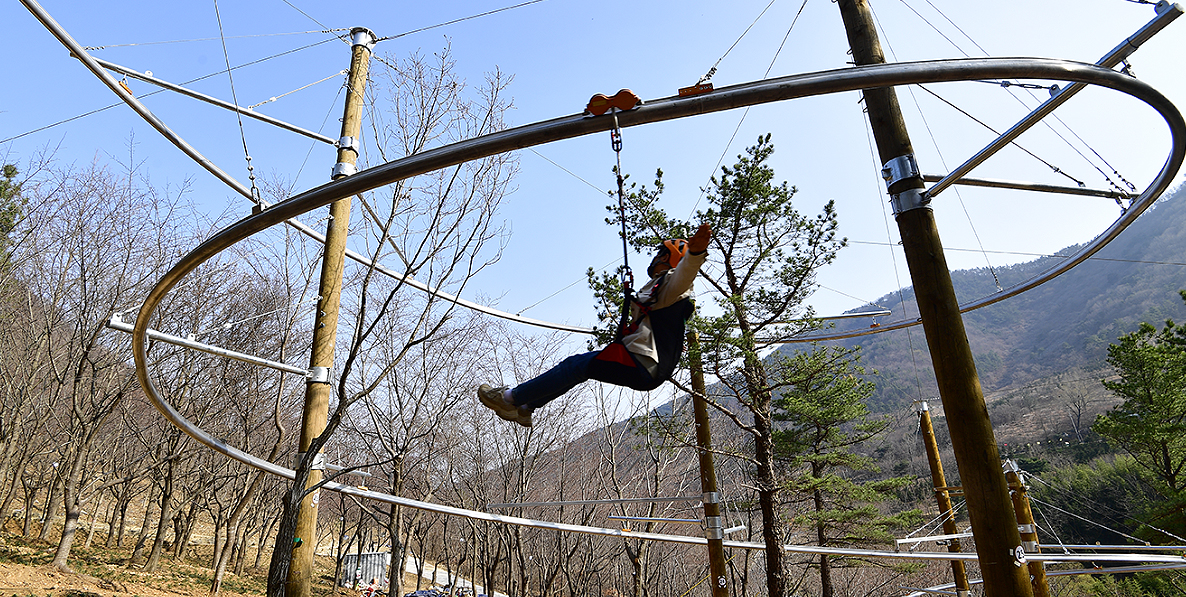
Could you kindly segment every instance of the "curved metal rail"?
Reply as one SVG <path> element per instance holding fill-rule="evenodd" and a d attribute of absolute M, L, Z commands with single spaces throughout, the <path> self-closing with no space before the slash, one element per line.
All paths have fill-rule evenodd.
<path fill-rule="evenodd" d="M 1186 122 L 1169 100 L 1147 84 L 1111 70 L 1086 64 L 1050 59 L 975 59 L 963 60 L 890 64 L 803 74 L 723 88 L 710 95 L 655 100 L 634 111 L 618 114 L 619 125 L 628 127 L 783 100 L 887 86 L 993 78 L 1047 79 L 1080 82 L 1119 90 L 1145 102 L 1162 114 L 1172 134 L 1171 152 L 1158 176 L 1133 204 L 1126 217 L 1093 243 L 1094 250 L 1084 251 L 1073 263 L 1080 262 L 1117 234 L 1165 189 L 1186 155 Z M 183 277 L 220 252 L 255 233 L 346 196 L 445 167 L 507 151 L 608 130 L 613 126 L 610 119 L 573 115 L 490 134 L 403 158 L 318 187 L 230 225 L 187 254 L 156 284 L 143 303 L 133 331 L 133 350 L 138 378 L 148 397 L 166 418 L 196 440 L 225 455 L 272 474 L 292 479 L 295 471 L 242 452 L 192 423 L 165 401 L 147 372 L 147 345 L 149 320 L 162 300 Z M 368 499 L 479 520 L 571 532 L 703 545 L 705 538 L 635 532 L 498 515 L 409 499 L 329 482 L 325 488 Z M 785 550 L 855 556 L 922 559 L 975 559 L 976 554 L 905 553 L 785 546 Z M 762 549 L 761 543 L 725 542 L 728 547 Z M 1033 559 L 1052 560 L 1069 557 L 1034 554 Z M 1141 561 L 1156 561 L 1177 556 L 1147 556 Z"/>

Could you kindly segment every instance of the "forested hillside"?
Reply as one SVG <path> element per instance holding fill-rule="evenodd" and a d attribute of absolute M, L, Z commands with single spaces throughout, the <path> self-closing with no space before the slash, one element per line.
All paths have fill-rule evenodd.
<path fill-rule="evenodd" d="M 1186 309 L 1176 291 L 1186 288 L 1186 192 L 1181 186 L 1169 193 L 1090 260 L 1042 286 L 1018 296 L 964 315 L 966 328 L 986 395 L 1030 385 L 1073 370 L 1094 371 L 1102 367 L 1108 345 L 1143 321 L 1159 325 L 1168 318 L 1186 321 Z M 861 345 L 864 365 L 879 371 L 875 409 L 894 410 L 916 398 L 921 384 L 924 399 L 936 396 L 936 389 L 922 328 L 909 329 L 845 340 L 847 346 Z M 962 303 L 997 292 L 991 270 L 984 268 L 952 272 L 953 283 Z M 1026 263 L 995 269 L 1002 287 L 1009 287 L 1050 267 L 1059 257 L 1045 257 Z M 917 316 L 912 288 L 878 298 L 877 303 L 894 311 L 893 320 L 901 319 L 905 301 L 905 312 Z M 1078 247 L 1068 247 L 1059 254 L 1071 254 Z"/>

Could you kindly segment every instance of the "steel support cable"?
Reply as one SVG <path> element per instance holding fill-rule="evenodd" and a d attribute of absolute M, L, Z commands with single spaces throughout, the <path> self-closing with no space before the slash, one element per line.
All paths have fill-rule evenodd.
<path fill-rule="evenodd" d="M 1081 521 L 1116 534 L 1128 539 L 1143 543 L 1146 541 L 1123 532 L 1106 526 L 1098 522 L 1088 518 L 1058 507 L 1050 503 L 1041 500 L 1032 496 L 1028 498 L 1039 504 L 1046 506 L 1054 510 L 1077 519 Z"/>
<path fill-rule="evenodd" d="M 223 33 L 223 27 L 217 0 L 213 0 L 213 4 L 216 15 L 216 19 L 220 35 L 221 42 L 232 99 L 242 142 L 250 184 L 250 190 L 253 202 L 258 203 L 263 201 L 255 182 L 254 168 L 252 164 L 252 160 L 247 144 L 243 122 L 242 111 L 239 107 L 228 51 Z"/>
<path fill-rule="evenodd" d="M 184 153 L 217 178 L 246 198 L 256 203 L 263 209 L 269 206 L 254 195 L 250 189 L 222 170 L 169 128 L 133 95 L 126 90 L 92 57 L 34 0 L 21 0 L 34 16 L 97 77 L 149 124 Z M 448 294 L 400 274 L 380 264 L 375 264 L 376 270 L 397 280 L 406 281 L 410 286 L 456 304 L 490 315 L 533 326 L 576 333 L 593 334 L 593 329 L 549 322 L 507 313 Z M 285 222 L 311 238 L 325 244 L 324 235 L 294 218 Z M 359 263 L 371 266 L 370 258 L 348 249 L 345 256 Z M 290 53 L 331 41 L 331 39 L 286 52 Z M 258 63 L 267 58 L 240 66 Z M 215 73 L 204 78 L 222 73 Z"/>
<path fill-rule="evenodd" d="M 347 29 L 330 29 L 325 25 L 304 11 L 297 7 L 287 0 L 281 0 L 288 6 L 315 23 L 327 31 L 350 31 Z M 351 42 L 347 40 L 345 36 L 340 35 L 336 36 L 348 45 Z"/>
<path fill-rule="evenodd" d="M 712 94 L 656 100 L 618 116 L 621 126 L 629 127 L 784 100 L 881 87 L 927 82 L 960 81 L 988 77 L 1057 79 L 1097 85 L 1124 92 L 1150 105 L 1165 119 L 1174 140 L 1168 158 L 1152 184 L 1137 199 L 1128 213 L 1084 250 L 1074 263 L 1080 262 L 1112 238 L 1155 200 L 1169 185 L 1186 156 L 1186 121 L 1170 101 L 1149 85 L 1106 68 L 1061 60 L 1008 58 L 886 64 L 795 75 L 723 88 Z M 148 324 L 161 301 L 186 275 L 222 251 L 260 231 L 344 197 L 457 164 L 536 145 L 607 131 L 613 126 L 611 118 L 587 118 L 576 114 L 492 133 L 408 156 L 328 183 L 295 196 L 222 229 L 186 255 L 163 276 L 145 298 L 134 327 L 132 347 L 138 380 L 150 401 L 173 424 L 213 450 L 264 471 L 291 479 L 295 477 L 295 471 L 241 451 L 190 422 L 165 400 L 149 375 L 147 350 Z M 571 532 L 689 544 L 706 544 L 706 538 L 633 532 L 502 516 L 420 501 L 329 482 L 324 487 L 354 496 L 472 519 Z M 903 558 L 904 554 L 861 550 L 785 546 L 787 552 L 822 553 L 847 556 Z M 909 554 L 911 559 L 975 559 L 977 554 Z M 1048 271 L 1048 277 L 1019 285 L 1015 293 L 1041 283 L 1070 267 Z M 1122 555 L 1121 561 L 1151 561 L 1182 562 L 1174 556 L 1156 560 Z M 726 542 L 727 548 L 764 549 L 758 543 Z M 1030 558 L 1041 561 L 1066 561 L 1070 556 L 1035 555 Z M 980 306 L 1004 299 L 996 298 L 976 305 Z M 905 322 L 895 327 L 908 327 L 916 322 Z"/>
<path fill-rule="evenodd" d="M 279 99 L 303 90 L 337 77 L 348 74 L 348 69 L 343 69 L 336 73 L 313 82 L 284 93 L 269 97 L 268 99 L 258 103 L 247 106 L 247 110 L 253 110 L 258 107 L 266 104 L 278 101 Z"/>
<path fill-rule="evenodd" d="M 337 140 L 316 132 L 307 130 L 261 113 L 255 112 L 252 105 L 245 108 L 236 105 L 202 93 L 194 91 L 183 86 L 198 80 L 198 79 L 179 85 L 160 79 L 102 59 L 91 57 L 99 64 L 109 70 L 161 87 L 163 89 L 139 96 L 143 98 L 166 90 L 173 91 L 225 109 L 236 111 L 241 114 L 273 125 L 332 145 Z M 122 101 L 109 107 L 123 105 Z M 50 127 L 61 123 L 56 123 Z"/>
<path fill-rule="evenodd" d="M 1058 116 L 1051 116 L 1089 150 L 1123 182 L 1128 186 L 1130 191 L 1135 191 L 1135 186 L 1124 178 L 1106 159 Z M 1104 172 L 1066 138 L 1049 124 L 1045 123 L 1048 129 L 1057 136 L 1069 147 L 1100 173 L 1108 183 L 1118 190 L 1123 190 Z M 899 1 L 966 57 L 971 56 L 951 39 L 904 0 Z M 989 53 L 950 18 L 931 2 L 927 0 L 929 5 L 979 49 L 986 57 Z M 1044 87 L 1039 85 L 1017 84 L 1006 81 L 997 84 L 1004 88 L 1008 88 L 1014 86 L 1026 89 L 1049 89 L 1052 93 L 1057 92 L 1057 88 Z M 1031 109 L 1022 100 L 1010 91 L 1009 93 L 1026 108 Z M 1053 171 L 1061 173 L 1056 167 Z M 1030 92 L 1031 98 L 1036 99 Z"/>
<path fill-rule="evenodd" d="M 26 0 L 20 0 L 59 40 L 64 45 L 71 50 L 72 55 L 84 62 L 84 66 L 90 66 L 80 57 L 85 51 L 71 38 L 72 44 L 65 42 L 59 34 L 69 37 L 64 31 L 37 3 Z M 82 114 L 55 122 L 5 139 L 0 139 L 0 143 L 5 143 L 28 135 L 55 127 L 90 115 L 108 110 L 129 103 L 122 101 L 117 103 L 98 108 Z M 250 66 L 327 43 L 335 38 L 331 38 L 238 65 L 232 68 L 238 69 Z M 179 85 L 188 85 L 224 73 L 220 71 L 186 81 Z M 140 98 L 162 93 L 163 89 L 141 95 Z M 106 62 L 86 55 L 100 65 Z M 42 15 L 49 21 L 43 20 Z"/>
<path fill-rule="evenodd" d="M 488 11 L 481 13 L 455 19 L 434 25 L 423 27 L 395 35 L 383 37 L 376 40 L 378 42 L 395 39 L 416 33 L 457 23 L 497 13 L 502 12 L 545 1 L 546 0 L 530 0 L 514 5 Z"/>
<path fill-rule="evenodd" d="M 768 78 L 770 72 L 802 13 L 806 6 L 808 0 L 804 0 L 787 31 L 765 72 L 763 79 Z M 741 127 L 748 115 L 750 110 L 746 109 L 739 120 L 731 136 L 710 175 L 710 183 L 716 172 L 720 167 L 724 160 Z M 708 184 L 702 188 L 689 216 L 689 219 L 694 213 L 708 188 Z M 715 71 L 715 64 L 712 70 Z"/>
<path fill-rule="evenodd" d="M 892 242 L 893 238 L 892 228 L 888 216 L 888 212 L 883 205 L 880 211 L 883 216 L 883 222 L 887 240 L 886 244 L 890 247 L 889 254 L 893 269 L 899 303 L 902 308 L 902 317 L 904 318 L 908 315 L 906 311 L 907 305 L 905 297 L 904 285 L 901 283 L 899 266 L 895 249 L 897 245 Z M 908 348 L 911 360 L 916 400 L 920 401 L 924 400 L 919 363 L 912 330 L 907 330 L 907 336 Z M 871 164 L 875 173 L 882 164 L 878 158 L 873 137 L 872 125 L 868 118 L 862 117 L 861 121 L 866 135 Z M 873 183 L 877 186 L 877 192 L 872 196 L 878 196 L 884 180 Z"/>
<path fill-rule="evenodd" d="M 188 156 L 213 175 L 239 193 L 250 199 L 253 199 L 251 190 L 222 170 L 177 135 L 117 81 L 68 34 L 35 0 L 21 0 L 28 10 L 97 77 L 122 100 L 154 128 Z"/>
<path fill-rule="evenodd" d="M 766 6 L 746 29 L 740 35 L 724 53 L 710 68 L 705 75 L 699 79 L 698 84 L 702 84 L 708 82 L 715 74 L 719 65 L 723 60 L 740 42 L 765 14 L 776 0 L 771 0 Z"/>
<path fill-rule="evenodd" d="M 954 189 L 957 199 L 959 205 L 964 214 L 972 233 L 973 237 L 980 249 L 981 254 L 985 260 L 989 271 L 993 278 L 995 287 L 998 292 L 1002 289 L 996 269 L 989 258 L 988 254 L 985 250 L 977 228 L 958 189 Z M 926 117 L 921 108 L 913 89 L 913 86 L 907 87 L 916 110 L 918 111 L 925 128 L 944 169 L 950 170 L 946 163 L 946 159 L 942 152 Z M 881 25 L 876 11 L 870 5 L 870 11 L 874 18 L 877 26 L 881 31 L 882 38 L 886 40 L 886 45 L 895 61 L 897 61 L 896 53 L 888 41 L 889 37 L 884 29 Z M 944 35 L 944 38 L 955 45 L 953 42 Z M 960 49 L 961 53 L 968 55 Z M 924 18 L 924 22 L 930 23 Z M 921 14 L 917 15 L 922 18 Z M 901 1 L 905 4 L 905 0 Z M 908 6 L 911 10 L 915 10 Z M 1079 186 L 1083 186 L 1081 182 Z"/>
<path fill-rule="evenodd" d="M 1113 514 L 1121 517 L 1124 514 L 1106 504 L 1102 504 L 1089 499 L 1082 498 L 1077 494 L 1063 490 L 1048 483 L 1035 475 L 1029 474 L 1029 478 L 1040 483 L 1044 486 L 1065 496 L 1073 498 L 1081 503 L 1084 502 L 1093 510 L 1097 512 L 1104 510 L 1110 511 L 1101 513 L 1111 516 Z M 1186 541 L 1186 539 L 1164 529 L 1145 523 L 1141 523 L 1145 526 L 1180 541 Z M 1136 541 L 1145 542 L 1138 538 L 1130 537 Z M 1102 527 L 1108 530 L 1107 527 Z"/>
<path fill-rule="evenodd" d="M 84 46 L 83 49 L 89 52 L 119 47 L 130 47 L 179 43 L 185 43 L 211 41 L 219 40 L 219 37 L 207 37 L 176 40 L 166 40 L 146 42 L 114 44 L 110 44 L 95 46 Z M 345 32 L 351 30 L 347 28 L 327 29 L 294 32 L 251 34 L 221 37 L 223 39 L 240 39 L 262 37 L 272 37 L 296 35 L 335 33 L 341 31 Z"/>

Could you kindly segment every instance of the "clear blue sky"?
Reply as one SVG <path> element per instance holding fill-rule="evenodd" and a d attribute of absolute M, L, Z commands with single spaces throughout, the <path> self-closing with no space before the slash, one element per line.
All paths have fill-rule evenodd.
<path fill-rule="evenodd" d="M 720 86 L 804 72 L 845 66 L 847 48 L 837 6 L 826 0 L 644 2 L 546 0 L 385 41 L 375 51 L 397 59 L 412 52 L 433 53 L 450 41 L 459 72 L 473 84 L 494 67 L 513 76 L 511 124 L 520 125 L 580 112 L 591 95 L 629 87 L 646 100 L 665 97 L 694 82 L 723 56 L 713 81 Z M 871 152 L 857 93 L 760 106 L 744 117 L 737 111 L 625 130 L 622 167 L 638 181 L 649 181 L 656 168 L 664 169 L 669 213 L 688 216 L 722 155 L 731 161 L 760 134 L 773 132 L 777 175 L 799 188 L 799 209 L 812 214 L 828 199 L 837 200 L 842 233 L 854 244 L 824 273 L 814 303 L 820 314 L 836 314 L 910 283 L 900 253 L 887 245 L 898 240 Z M 504 259 L 472 285 L 465 298 L 496 297 L 504 310 L 519 311 L 572 284 L 576 285 L 524 313 L 535 318 L 591 326 L 594 314 L 583 278 L 585 267 L 609 267 L 621 254 L 614 230 L 603 224 L 614 157 L 606 134 L 535 148 L 571 174 L 532 152 L 523 152 L 516 191 L 505 199 L 503 215 L 514 231 Z M 1094 62 L 1154 16 L 1153 6 L 1118 0 L 1074 2 L 881 0 L 873 3 L 891 61 L 991 56 L 1038 56 Z M 943 195 L 934 206 L 953 269 L 1011 264 L 1091 239 L 1119 215 L 1114 201 L 963 189 Z M 214 2 L 89 2 L 44 0 L 43 5 L 83 46 L 107 46 L 94 55 L 177 83 L 225 68 Z M 365 26 L 382 38 L 518 4 L 514 1 L 424 2 L 223 1 L 218 4 L 231 64 L 240 64 L 324 40 L 326 34 L 263 35 Z M 2 12 L 7 34 L 0 40 L 10 70 L 0 98 L 0 140 L 116 103 L 118 99 L 76 61 L 17 1 L 9 1 Z M 135 139 L 135 162 L 159 185 L 193 181 L 192 197 L 212 212 L 248 213 L 248 204 L 164 141 L 129 109 L 121 106 L 0 144 L 0 159 L 18 163 L 45 146 L 59 146 L 59 159 L 68 162 L 128 160 L 128 139 Z M 1143 189 L 1166 158 L 1169 138 L 1150 110 L 1108 91 L 1086 91 L 1058 114 L 1078 135 L 1128 179 Z M 994 136 L 921 90 L 898 91 L 923 171 L 943 174 Z M 164 121 L 226 171 L 246 182 L 242 143 L 235 114 L 165 92 L 144 100 Z M 241 105 L 255 104 L 334 74 L 349 64 L 348 46 L 336 40 L 234 72 L 235 92 Z M 298 190 L 328 181 L 333 148 L 248 120 L 245 135 L 257 170 L 296 180 Z M 1181 19 L 1131 57 L 1134 72 L 1185 107 L 1186 85 L 1181 62 L 1186 46 L 1186 19 Z M 341 104 L 337 77 L 260 107 L 259 111 L 336 137 Z M 1002 131 L 1027 111 L 1011 94 L 993 84 L 963 83 L 933 89 Z M 1021 143 L 1091 187 L 1107 187 L 1094 167 L 1045 130 L 1034 130 Z M 976 176 L 1065 184 L 1071 182 L 1014 150 L 974 172 Z M 191 87 L 230 101 L 229 80 L 221 74 Z M 153 89 L 133 80 L 137 95 Z"/>

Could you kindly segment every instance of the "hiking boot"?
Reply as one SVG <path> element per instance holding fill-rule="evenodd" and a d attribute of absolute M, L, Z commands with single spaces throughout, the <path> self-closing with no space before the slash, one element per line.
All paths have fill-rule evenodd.
<path fill-rule="evenodd" d="M 532 415 L 533 409 L 529 407 L 516 405 L 507 401 L 505 397 L 506 387 L 495 388 L 487 384 L 482 384 L 479 388 L 477 393 L 482 404 L 494 411 L 501 419 L 513 422 L 528 428 L 532 427 Z"/>

